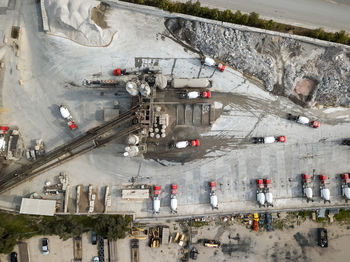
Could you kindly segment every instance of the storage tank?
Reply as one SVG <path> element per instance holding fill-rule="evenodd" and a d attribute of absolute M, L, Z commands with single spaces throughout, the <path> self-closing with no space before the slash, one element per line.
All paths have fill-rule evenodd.
<path fill-rule="evenodd" d="M 135 134 L 130 134 L 127 139 L 127 144 L 130 145 L 135 145 L 139 144 L 140 139 L 139 136 L 138 136 Z"/>
<path fill-rule="evenodd" d="M 215 192 L 212 192 L 210 195 L 210 203 L 213 209 L 218 209 L 218 200 L 216 195 Z"/>
<path fill-rule="evenodd" d="M 275 142 L 275 138 L 273 137 L 264 137 L 264 143 L 267 144 L 274 143 Z"/>
<path fill-rule="evenodd" d="M 160 74 L 158 74 L 155 78 L 155 83 L 156 87 L 158 87 L 160 89 L 165 89 L 167 85 L 167 79 L 164 75 Z"/>
<path fill-rule="evenodd" d="M 151 90 L 148 84 L 147 83 L 143 83 L 139 86 L 139 90 L 142 96 L 147 97 L 151 94 Z"/>
<path fill-rule="evenodd" d="M 173 78 L 171 85 L 174 88 L 207 88 L 211 87 L 211 79 L 207 78 L 196 78 L 192 79 L 186 78 Z"/>
<path fill-rule="evenodd" d="M 127 82 L 126 87 L 127 92 L 132 96 L 134 96 L 138 95 L 139 92 L 137 87 L 136 83 L 132 82 Z"/>

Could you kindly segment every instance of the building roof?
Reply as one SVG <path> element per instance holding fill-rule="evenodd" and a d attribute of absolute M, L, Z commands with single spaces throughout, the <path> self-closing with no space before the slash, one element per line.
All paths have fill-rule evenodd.
<path fill-rule="evenodd" d="M 21 206 L 20 209 L 20 213 L 22 214 L 43 215 L 48 216 L 52 216 L 55 214 L 56 204 L 56 200 L 46 200 L 38 199 L 22 198 Z"/>

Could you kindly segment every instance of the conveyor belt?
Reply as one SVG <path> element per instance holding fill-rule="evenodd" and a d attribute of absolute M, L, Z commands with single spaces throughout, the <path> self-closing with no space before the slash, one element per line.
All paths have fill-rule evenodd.
<path fill-rule="evenodd" d="M 139 109 L 141 105 L 137 105 L 126 112 L 120 114 L 118 118 L 113 119 L 95 128 L 89 130 L 83 135 L 74 139 L 70 142 L 54 149 L 34 162 L 23 166 L 5 175 L 0 177 L 0 192 L 3 192 L 20 184 L 47 170 L 63 163 L 87 152 L 106 144 L 114 139 L 119 138 L 141 129 L 141 124 L 132 125 L 128 128 L 112 134 L 103 138 L 100 137 L 115 128 L 119 127 L 127 122 L 130 122 L 137 117 L 136 113 Z"/>

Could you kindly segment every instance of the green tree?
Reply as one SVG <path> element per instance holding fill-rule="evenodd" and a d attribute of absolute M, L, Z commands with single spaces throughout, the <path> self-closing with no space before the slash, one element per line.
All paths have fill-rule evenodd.
<path fill-rule="evenodd" d="M 256 26 L 260 25 L 260 21 L 259 16 L 257 13 L 253 12 L 252 13 L 251 12 L 249 16 L 248 23 L 249 25 Z"/>

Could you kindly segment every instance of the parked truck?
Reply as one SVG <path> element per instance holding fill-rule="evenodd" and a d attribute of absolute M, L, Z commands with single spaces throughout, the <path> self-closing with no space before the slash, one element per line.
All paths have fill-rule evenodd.
<path fill-rule="evenodd" d="M 304 197 L 306 197 L 307 202 L 312 201 L 313 203 L 313 191 L 311 185 L 311 180 L 310 175 L 306 174 L 302 174 L 303 189 L 303 193 Z"/>
<path fill-rule="evenodd" d="M 175 184 L 171 184 L 171 197 L 170 195 L 171 200 L 170 205 L 171 209 L 171 213 L 175 214 L 176 212 L 177 214 L 177 190 L 178 186 Z"/>
<path fill-rule="evenodd" d="M 320 193 L 321 197 L 324 201 L 324 203 L 329 202 L 329 203 L 331 202 L 330 199 L 330 192 L 328 188 L 327 187 L 327 177 L 325 175 L 321 175 L 319 176 L 320 182 Z"/>
<path fill-rule="evenodd" d="M 69 126 L 70 130 L 74 130 L 78 127 L 77 126 L 70 113 L 70 112 L 67 107 L 66 107 L 62 105 L 60 105 L 59 108 L 61 115 L 66 121 L 67 125 Z"/>
<path fill-rule="evenodd" d="M 113 75 L 118 76 L 126 75 L 130 75 L 134 74 L 136 75 L 140 74 L 155 73 L 160 73 L 161 71 L 160 67 L 154 66 L 150 67 L 144 68 L 124 68 L 126 69 L 117 68 L 113 70 Z"/>
<path fill-rule="evenodd" d="M 320 126 L 320 122 L 315 120 L 311 120 L 308 118 L 304 116 L 298 116 L 290 114 L 288 114 L 288 119 L 296 122 L 300 124 L 309 126 L 314 128 L 318 128 Z"/>
<path fill-rule="evenodd" d="M 264 183 L 265 187 L 264 189 L 266 204 L 267 207 L 272 206 L 273 208 L 273 195 L 271 191 L 271 179 L 264 179 Z"/>
<path fill-rule="evenodd" d="M 211 181 L 209 182 L 210 192 L 210 203 L 212 207 L 212 209 L 218 209 L 218 201 L 216 193 L 215 194 L 216 188 L 216 183 L 215 181 Z"/>
<path fill-rule="evenodd" d="M 224 64 L 220 63 L 216 63 L 215 60 L 209 57 L 205 57 L 202 59 L 202 63 L 207 66 L 214 67 L 216 67 L 219 71 L 224 72 L 226 68 L 226 66 Z"/>
<path fill-rule="evenodd" d="M 160 194 L 161 186 L 156 185 L 156 186 L 153 187 L 154 191 L 153 202 L 153 213 L 155 214 L 159 214 L 160 210 Z"/>
<path fill-rule="evenodd" d="M 256 180 L 257 186 L 257 201 L 259 205 L 259 207 L 264 206 L 265 206 L 265 199 L 266 201 L 264 190 L 264 185 L 263 178 L 262 180 L 261 178 Z"/>
<path fill-rule="evenodd" d="M 343 174 L 341 174 L 342 184 L 342 195 L 347 203 L 350 198 L 350 183 L 349 174 L 347 173 Z"/>
<path fill-rule="evenodd" d="M 209 99 L 211 96 L 211 92 L 209 91 L 186 91 L 184 92 L 180 92 L 179 94 L 179 98 L 184 99 L 189 99 L 204 98 Z"/>
<path fill-rule="evenodd" d="M 324 248 L 328 247 L 328 237 L 327 230 L 324 228 L 318 228 L 318 241 L 319 247 L 320 245 L 323 249 Z"/>
<path fill-rule="evenodd" d="M 200 145 L 199 140 L 200 139 L 191 139 L 193 140 L 189 140 L 179 141 L 171 143 L 170 147 L 173 148 L 177 148 L 182 149 L 188 147 L 198 147 Z"/>
<path fill-rule="evenodd" d="M 266 144 L 277 143 L 277 142 L 284 143 L 286 142 L 286 137 L 284 136 L 268 136 L 266 137 L 253 137 L 252 139 L 253 143 L 258 144 L 262 143 Z"/>

